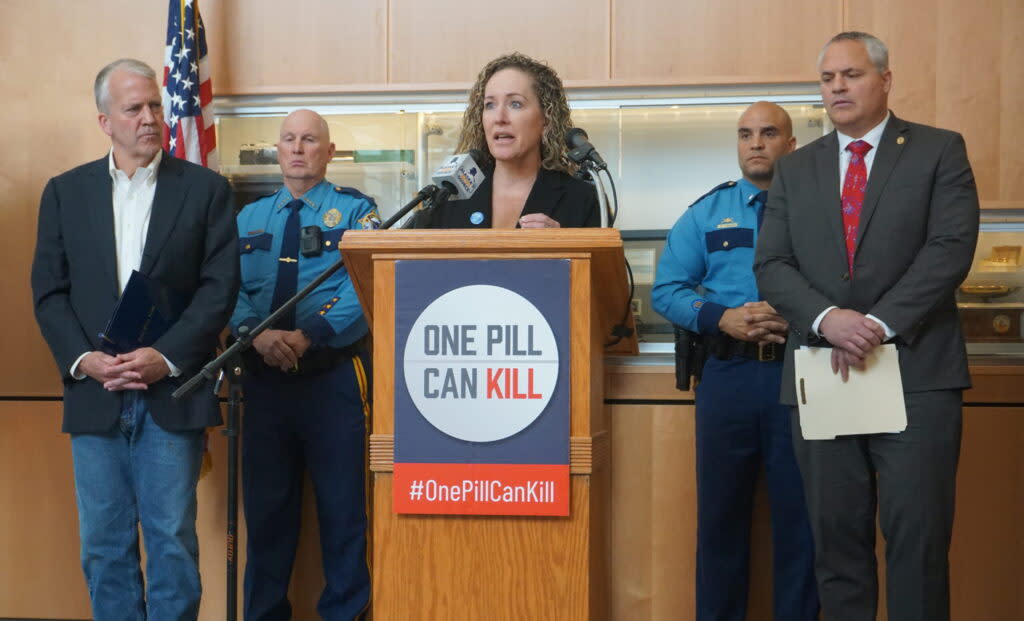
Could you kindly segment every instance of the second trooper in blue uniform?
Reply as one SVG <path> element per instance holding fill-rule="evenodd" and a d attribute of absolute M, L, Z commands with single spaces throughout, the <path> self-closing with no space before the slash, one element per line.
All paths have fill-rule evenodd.
<path fill-rule="evenodd" d="M 774 618 L 779 621 L 809 621 L 818 619 L 819 605 L 813 571 L 813 546 L 799 472 L 792 447 L 789 408 L 778 403 L 787 323 L 770 305 L 760 299 L 752 269 L 757 232 L 775 160 L 795 149 L 791 120 L 781 106 L 759 101 L 745 111 L 738 122 L 738 155 L 743 178 L 719 185 L 686 210 L 671 230 L 658 266 L 652 293 L 653 308 L 677 326 L 701 335 L 709 355 L 696 391 L 696 444 L 698 500 L 696 615 L 697 621 L 742 621 L 746 619 L 752 503 L 760 468 L 764 465 L 771 507 L 773 546 Z"/>
<path fill-rule="evenodd" d="M 314 488 L 326 585 L 316 608 L 326 621 L 352 621 L 368 606 L 370 590 L 366 553 L 365 464 L 365 425 L 369 396 L 369 358 L 360 343 L 368 329 L 349 276 L 342 268 L 299 304 L 297 310 L 254 339 L 248 379 L 244 382 L 245 410 L 242 435 L 244 508 L 248 532 L 247 559 L 244 582 L 244 618 L 248 621 L 285 621 L 293 617 L 287 594 L 298 541 L 304 473 L 308 468 Z M 245 207 L 237 217 L 243 283 L 230 325 L 236 334 L 241 326 L 253 327 L 338 259 L 338 243 L 346 229 L 377 228 L 379 220 L 373 200 L 353 189 L 334 186 L 323 179 L 334 152 L 325 120 L 310 110 L 296 110 L 282 123 L 277 155 L 284 176 L 284 188 Z"/>

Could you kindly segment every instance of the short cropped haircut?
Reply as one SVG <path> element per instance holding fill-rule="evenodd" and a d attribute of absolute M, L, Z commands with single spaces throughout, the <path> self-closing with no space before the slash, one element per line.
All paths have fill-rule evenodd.
<path fill-rule="evenodd" d="M 867 33 L 856 31 L 842 32 L 832 37 L 819 53 L 818 64 L 819 68 L 823 59 L 825 51 L 831 44 L 843 41 L 857 41 L 862 43 L 865 47 L 868 53 L 870 59 L 880 74 L 883 73 L 889 69 L 889 52 L 885 43 L 876 37 Z"/>
<path fill-rule="evenodd" d="M 128 58 L 123 58 L 114 61 L 102 68 L 96 77 L 94 84 L 94 95 L 97 107 L 100 112 L 105 114 L 109 112 L 108 108 L 110 99 L 109 84 L 109 76 L 116 70 L 122 70 L 142 76 L 156 82 L 156 73 L 149 65 L 139 60 Z"/>

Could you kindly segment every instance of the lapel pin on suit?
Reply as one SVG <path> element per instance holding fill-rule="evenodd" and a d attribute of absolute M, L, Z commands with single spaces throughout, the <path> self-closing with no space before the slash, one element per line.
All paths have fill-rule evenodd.
<path fill-rule="evenodd" d="M 897 145 L 901 145 L 904 144 L 905 140 L 905 137 L 901 136 L 899 136 L 896 141 Z"/>

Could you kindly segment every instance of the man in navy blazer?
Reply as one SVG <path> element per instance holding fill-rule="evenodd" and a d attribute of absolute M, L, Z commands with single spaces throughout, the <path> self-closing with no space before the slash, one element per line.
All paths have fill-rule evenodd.
<path fill-rule="evenodd" d="M 790 322 L 789 350 L 802 346 L 832 347 L 832 370 L 847 378 L 850 366 L 862 367 L 867 356 L 884 341 L 898 349 L 908 424 L 902 433 L 843 436 L 833 440 L 803 440 L 796 408 L 793 412 L 794 446 L 802 474 L 816 548 L 816 572 L 824 616 L 831 621 L 875 619 L 878 589 L 875 550 L 875 508 L 886 543 L 888 618 L 903 621 L 942 621 L 950 619 L 948 550 L 952 531 L 956 475 L 962 424 L 962 390 L 971 385 L 954 293 L 969 272 L 978 234 L 978 197 L 963 138 L 958 133 L 903 121 L 887 110 L 892 78 L 885 44 L 869 34 L 853 32 L 837 35 L 825 47 L 819 59 L 821 93 L 835 131 L 780 160 L 771 186 L 755 259 L 758 286 L 764 298 Z M 787 354 L 782 386 L 782 402 L 796 405 L 792 356 Z"/>
<path fill-rule="evenodd" d="M 219 406 L 209 387 L 179 401 L 170 394 L 210 358 L 233 307 L 240 280 L 232 193 L 226 180 L 214 172 L 162 153 L 162 104 L 154 70 L 139 61 L 124 58 L 105 67 L 96 78 L 95 91 L 100 128 L 112 139 L 109 155 L 50 179 L 42 195 L 32 278 L 35 314 L 62 376 L 64 391 L 63 431 L 71 434 L 83 566 L 96 619 L 196 619 L 200 595 L 195 489 L 202 457 L 203 428 L 220 423 Z M 100 351 L 98 334 L 103 330 L 132 271 L 137 269 L 188 301 L 179 319 L 152 345 L 114 356 Z M 138 524 L 146 542 L 147 562 L 145 594 L 139 565 Z"/>

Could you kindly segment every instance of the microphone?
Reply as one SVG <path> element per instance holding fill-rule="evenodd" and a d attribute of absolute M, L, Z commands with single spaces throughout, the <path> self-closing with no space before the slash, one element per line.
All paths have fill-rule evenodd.
<path fill-rule="evenodd" d="M 589 141 L 589 137 L 586 132 L 581 128 L 576 127 L 569 130 L 566 134 L 565 141 L 569 150 L 568 157 L 576 163 L 581 164 L 586 160 L 590 160 L 599 170 L 607 170 L 607 164 Z"/>
<path fill-rule="evenodd" d="M 450 197 L 460 200 L 466 199 L 473 195 L 485 179 L 485 175 L 478 161 L 483 161 L 483 155 L 478 149 L 471 149 L 469 153 L 453 155 L 446 160 L 441 165 L 432 175 L 432 181 L 439 189 L 433 200 L 434 203 L 443 203 Z"/>

